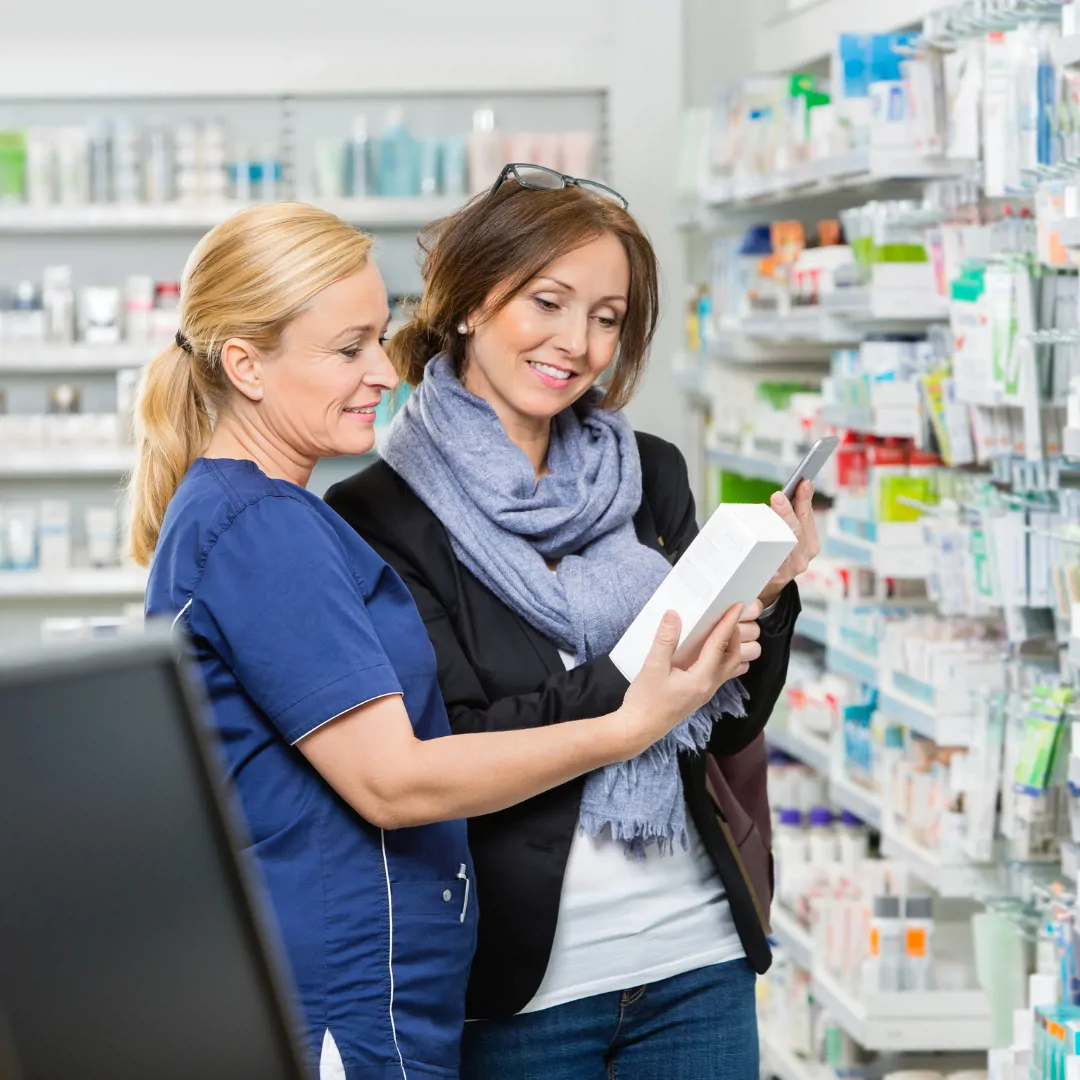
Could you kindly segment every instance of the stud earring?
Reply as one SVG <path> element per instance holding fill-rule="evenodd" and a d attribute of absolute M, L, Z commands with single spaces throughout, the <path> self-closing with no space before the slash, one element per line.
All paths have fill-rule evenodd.
<path fill-rule="evenodd" d="M 457 330 L 460 335 L 464 336 L 468 334 L 468 326 L 464 321 L 458 324 Z"/>

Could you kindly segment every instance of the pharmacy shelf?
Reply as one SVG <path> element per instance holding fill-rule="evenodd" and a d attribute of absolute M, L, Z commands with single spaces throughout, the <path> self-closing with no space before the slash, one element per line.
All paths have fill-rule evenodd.
<path fill-rule="evenodd" d="M 882 1052 L 957 1051 L 986 1050 L 991 1044 L 991 1026 L 988 998 L 980 991 L 946 991 L 878 993 L 855 993 L 844 987 L 828 973 L 819 968 L 813 971 L 812 991 L 815 998 L 853 1039 L 866 1049 Z"/>
<path fill-rule="evenodd" d="M 0 233 L 40 234 L 45 233 L 174 232 L 200 232 L 210 229 L 236 212 L 253 204 L 241 202 L 223 202 L 206 204 L 124 204 L 50 205 L 13 204 L 0 206 Z M 431 221 L 445 216 L 462 204 L 461 197 L 417 197 L 320 200 L 314 202 L 352 224 L 367 228 L 417 229 Z"/>
<path fill-rule="evenodd" d="M 784 1041 L 785 1032 L 771 1032 L 764 1025 L 760 1030 L 760 1053 L 764 1074 L 773 1076 L 780 1080 L 837 1080 L 837 1072 L 828 1066 L 818 1062 L 807 1061 L 793 1052 Z"/>
<path fill-rule="evenodd" d="M 720 449 L 708 449 L 707 455 L 710 462 L 721 469 L 745 477 L 765 480 L 781 485 L 790 477 L 797 463 L 779 463 L 775 457 L 747 455 Z"/>
<path fill-rule="evenodd" d="M 746 71 L 805 71 L 825 62 L 833 54 L 839 34 L 872 34 L 892 32 L 921 23 L 931 12 L 942 10 L 941 0 L 891 0 L 887 3 L 868 3 L 864 0 L 790 0 L 785 4 L 770 8 L 753 35 L 752 63 L 746 61 Z"/>
<path fill-rule="evenodd" d="M 826 667 L 833 674 L 852 679 L 873 688 L 879 685 L 879 670 L 876 662 L 839 646 L 829 645 L 826 652 Z"/>
<path fill-rule="evenodd" d="M 991 864 L 972 863 L 966 860 L 945 860 L 940 851 L 930 849 L 914 840 L 906 831 L 889 827 L 887 823 L 882 832 L 881 851 L 884 857 L 904 862 L 910 874 L 945 898 L 966 898 L 998 894 L 1000 890 L 996 868 Z"/>
<path fill-rule="evenodd" d="M 855 815 L 872 828 L 880 829 L 882 821 L 882 806 L 880 797 L 843 776 L 830 776 L 829 782 L 830 801 L 835 805 Z"/>
<path fill-rule="evenodd" d="M 1059 56 L 1063 65 L 1069 67 L 1080 66 L 1080 34 L 1072 34 L 1062 38 L 1059 45 Z"/>
<path fill-rule="evenodd" d="M 0 598 L 24 600 L 47 599 L 62 599 L 76 597 L 140 597 L 145 591 L 148 572 L 140 568 L 91 569 L 51 573 L 39 571 L 0 571 Z"/>
<path fill-rule="evenodd" d="M 134 470 L 136 458 L 133 447 L 90 448 L 63 447 L 29 451 L 23 450 L 5 451 L 0 457 L 0 478 L 15 478 L 89 476 L 120 477 Z"/>
<path fill-rule="evenodd" d="M 1080 247 L 1080 218 L 1071 218 L 1060 221 L 1057 226 L 1057 229 L 1060 241 L 1065 247 Z"/>
<path fill-rule="evenodd" d="M 839 289 L 822 297 L 821 306 L 825 312 L 859 323 L 893 322 L 915 324 L 926 324 L 949 320 L 947 301 L 935 294 L 887 287 L 883 284 Z"/>
<path fill-rule="evenodd" d="M 766 739 L 769 745 L 825 775 L 829 773 L 830 748 L 828 740 L 792 731 L 786 728 L 771 725 L 766 728 Z"/>
<path fill-rule="evenodd" d="M 0 345 L 0 372 L 36 374 L 98 372 L 113 372 L 121 369 L 141 367 L 158 351 L 164 348 L 166 343 L 158 343 L 110 345 L 5 343 Z"/>
<path fill-rule="evenodd" d="M 827 158 L 765 176 L 724 180 L 706 186 L 701 193 L 702 202 L 712 211 L 727 212 L 749 209 L 778 208 L 791 201 L 827 196 L 877 183 L 907 180 L 929 180 L 969 174 L 973 167 L 971 163 L 918 157 L 914 154 L 865 149 Z"/>
<path fill-rule="evenodd" d="M 849 535 L 830 535 L 825 538 L 824 552 L 828 557 L 843 561 L 855 566 L 873 570 L 881 576 L 900 578 L 925 578 L 930 574 L 929 552 L 921 546 L 879 545 L 872 541 Z"/>
<path fill-rule="evenodd" d="M 797 619 L 795 627 L 795 634 L 821 645 L 827 644 L 827 622 L 824 614 L 804 607 Z"/>
<path fill-rule="evenodd" d="M 772 343 L 794 343 L 813 346 L 833 346 L 856 345 L 865 337 L 863 331 L 851 323 L 818 307 L 809 307 L 780 313 L 750 315 L 740 320 L 732 330 L 735 335 L 749 339 Z"/>
<path fill-rule="evenodd" d="M 955 746 L 966 746 L 970 743 L 972 727 L 971 714 L 948 712 L 893 685 L 891 678 L 882 678 L 878 706 L 885 715 L 913 731 L 942 745 Z"/>
<path fill-rule="evenodd" d="M 828 403 L 822 406 L 822 419 L 828 424 L 834 427 L 860 433 L 875 434 L 873 409 L 866 407 Z"/>
<path fill-rule="evenodd" d="M 822 407 L 822 417 L 826 423 L 837 428 L 882 437 L 917 438 L 923 425 L 921 415 L 913 407 L 908 417 L 909 423 L 892 426 L 880 419 L 872 407 L 835 404 L 827 404 Z"/>
<path fill-rule="evenodd" d="M 776 902 L 771 907 L 770 920 L 772 935 L 777 943 L 790 957 L 794 963 L 806 970 L 810 970 L 813 965 L 813 945 L 810 932 L 797 922 L 793 915 Z"/>

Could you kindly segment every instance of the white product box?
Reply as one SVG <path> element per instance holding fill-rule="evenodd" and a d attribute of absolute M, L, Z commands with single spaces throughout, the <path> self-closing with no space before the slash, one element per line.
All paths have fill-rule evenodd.
<path fill-rule="evenodd" d="M 38 530 L 38 569 L 47 573 L 59 573 L 71 568 L 71 509 L 68 502 L 61 500 L 45 500 L 40 504 Z"/>
<path fill-rule="evenodd" d="M 784 520 L 765 504 L 720 505 L 611 652 L 611 659 L 627 679 L 633 680 L 643 666 L 664 613 L 670 608 L 678 612 L 682 620 L 682 630 L 675 663 L 691 664 L 711 630 L 734 603 L 752 604 L 796 544 L 796 539 Z"/>

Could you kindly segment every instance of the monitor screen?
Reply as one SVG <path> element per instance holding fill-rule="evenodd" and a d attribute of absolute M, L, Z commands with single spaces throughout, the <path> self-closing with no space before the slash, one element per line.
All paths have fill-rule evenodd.
<path fill-rule="evenodd" d="M 289 994 L 258 914 L 266 909 L 232 854 L 237 835 L 215 788 L 205 740 L 199 732 L 198 704 L 168 642 L 124 642 L 81 655 L 0 667 L 0 1076 L 22 1080 L 70 1080 L 74 1077 L 153 1080 L 297 1080 L 304 1075 L 294 1045 Z"/>

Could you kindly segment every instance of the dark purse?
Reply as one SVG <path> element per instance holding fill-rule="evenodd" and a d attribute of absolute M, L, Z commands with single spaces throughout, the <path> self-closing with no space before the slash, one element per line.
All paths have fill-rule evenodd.
<path fill-rule="evenodd" d="M 718 757 L 706 752 L 706 788 L 717 810 L 717 818 L 748 890 L 763 931 L 768 935 L 771 931 L 769 914 L 773 889 L 773 864 L 771 852 L 771 821 L 766 788 L 767 763 L 764 733 L 737 755 Z"/>

